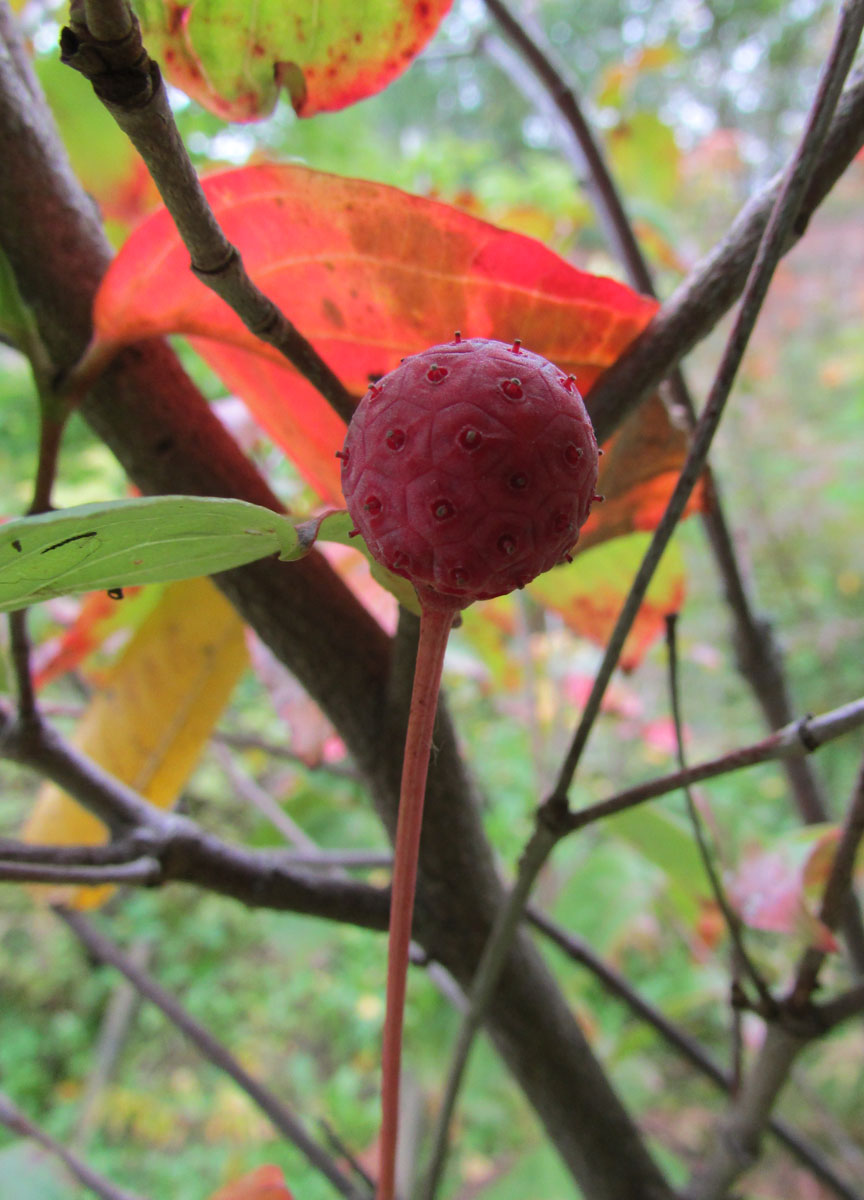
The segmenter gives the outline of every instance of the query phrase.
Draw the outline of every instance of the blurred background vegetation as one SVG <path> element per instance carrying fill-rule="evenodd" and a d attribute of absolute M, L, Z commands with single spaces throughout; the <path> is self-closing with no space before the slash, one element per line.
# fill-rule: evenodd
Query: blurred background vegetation
<path fill-rule="evenodd" d="M 742 557 L 752 572 L 757 604 L 775 619 L 801 713 L 820 712 L 861 692 L 864 492 L 859 431 L 864 417 L 864 246 L 860 234 L 864 163 L 852 166 L 797 250 L 782 264 L 717 445 L 714 462 Z M 586 0 L 581 4 L 536 0 L 529 8 L 574 79 L 600 135 L 664 297 L 722 234 L 746 198 L 781 165 L 797 134 L 827 42 L 834 6 L 819 0 Z M 5 885 L 0 908 L 0 1084 L 28 1114 L 114 1179 L 144 1195 L 195 1200 L 262 1161 L 281 1163 L 298 1199 L 323 1200 L 331 1191 L 246 1099 L 147 1004 L 131 1005 L 116 1045 L 105 1035 L 123 990 L 115 973 L 87 962 L 77 942 L 25 890 Z M 270 156 L 440 197 L 499 224 L 537 236 L 586 269 L 620 277 L 549 110 L 528 97 L 480 0 L 460 0 L 421 59 L 384 93 L 342 112 L 300 122 L 285 103 L 262 125 L 229 127 L 176 93 L 177 119 L 200 168 Z M 385 939 L 299 917 L 248 911 L 229 901 L 176 885 L 161 892 L 118 895 L 110 903 L 112 937 L 146 960 L 157 978 L 316 1129 L 325 1121 L 360 1155 L 376 1137 L 378 1049 Z M 698 875 L 679 796 L 562 844 L 540 884 L 544 908 L 626 974 L 636 989 L 727 1061 L 726 957 Z M 446 676 L 463 741 L 485 796 L 487 827 L 509 873 L 574 722 L 600 652 L 521 599 L 502 606 L 496 620 L 473 613 L 453 643 Z M 237 771 L 263 788 L 321 846 L 385 849 L 383 833 L 339 746 L 306 699 L 248 672 L 220 729 L 285 746 L 287 758 L 217 740 L 189 784 L 182 806 L 206 825 L 252 845 L 279 845 L 285 837 L 243 794 Z M 718 1107 L 715 1094 L 585 972 L 549 949 L 549 960 L 605 1064 L 675 1178 Z M 574 1189 L 494 1054 L 483 1044 L 472 1063 L 447 1194 L 502 1200 L 566 1200 Z M 680 622 L 684 713 L 692 761 L 762 737 L 759 716 L 735 668 L 724 606 L 699 524 L 692 520 L 677 535 L 687 572 L 687 597 Z M 20 11 L 71 153 L 119 242 L 148 190 L 130 181 L 120 136 L 92 103 L 85 82 L 58 65 L 55 46 L 63 12 L 32 0 Z M 586 759 L 577 800 L 593 800 L 674 765 L 663 647 L 657 643 L 634 674 L 619 677 Z M 770 765 L 706 786 L 701 797 L 730 878 L 753 855 L 796 852 L 798 823 L 780 770 Z M 850 1147 L 864 1099 L 861 1025 L 813 1050 L 782 1109 L 828 1151 L 843 1150 L 864 1174 L 864 1155 Z M 0 471 L 6 516 L 26 507 L 35 459 L 36 406 L 24 361 L 0 345 Z M 418 970 L 412 978 L 407 1029 L 410 1068 L 421 1106 L 431 1106 L 442 1083 L 442 1051 L 455 1034 L 457 1015 L 433 980 Z M 65 447 L 57 499 L 64 504 L 123 495 L 124 477 L 107 452 L 76 419 Z M 0 1192 L 5 1200 L 84 1200 L 52 1166 L 23 1167 L 27 1149 L 0 1131 Z M 820 1193 L 773 1148 L 748 1184 L 747 1197 L 810 1200 Z M 842 811 L 862 745 L 855 735 L 821 752 L 817 762 L 835 815 Z M 36 781 L 4 763 L 0 793 L 0 834 L 15 835 L 34 800 Z M 251 450 L 295 512 L 313 504 L 288 464 L 259 436 Z M 86 670 L 61 679 L 44 692 L 60 726 L 70 729 L 89 689 Z M 752 941 L 770 975 L 791 961 L 794 934 L 759 932 Z M 698 404 L 711 377 L 722 328 L 686 364 Z M 59 602 L 34 613 L 34 636 L 43 644 L 68 624 L 75 606 Z M 181 344 L 189 368 L 214 401 L 221 400 L 218 380 Z"/>

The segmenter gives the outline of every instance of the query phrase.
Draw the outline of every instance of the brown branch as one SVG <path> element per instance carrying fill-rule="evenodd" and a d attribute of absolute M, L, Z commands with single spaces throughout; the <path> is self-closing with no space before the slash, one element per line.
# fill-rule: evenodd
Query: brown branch
<path fill-rule="evenodd" d="M 237 249 L 226 239 L 207 200 L 175 123 L 158 65 L 150 59 L 142 43 L 139 23 L 123 0 L 106 0 L 85 6 L 82 0 L 74 0 L 70 12 L 70 25 L 61 32 L 62 61 L 82 73 L 92 84 L 97 96 L 141 154 L 190 255 L 192 272 L 235 311 L 252 334 L 275 348 L 322 394 L 347 424 L 357 401 L 295 326 L 249 278 Z M 122 38 L 102 40 L 100 31 L 115 31 L 124 25 L 126 30 Z M 93 30 L 87 24 L 98 13 L 100 24 Z"/>
<path fill-rule="evenodd" d="M 94 957 L 120 971 L 139 993 L 152 1002 L 192 1043 L 207 1059 L 230 1077 L 266 1115 L 277 1130 L 292 1142 L 304 1155 L 334 1186 L 340 1194 L 354 1200 L 361 1196 L 330 1155 L 310 1137 L 294 1114 L 258 1080 L 248 1073 L 224 1045 L 186 1011 L 177 999 L 168 992 L 147 972 L 128 957 L 79 912 L 59 906 L 54 910 Z"/>
<path fill-rule="evenodd" d="M 564 820 L 568 833 L 684 787 L 768 761 L 804 757 L 830 741 L 864 725 L 864 697 L 816 717 L 811 716 L 794 722 L 754 744 L 627 789 L 607 799 L 568 814 Z"/>
<path fill-rule="evenodd" d="M 5 862 L 0 859 L 0 882 L 87 885 L 101 886 L 109 884 L 147 886 L 154 886 L 162 881 L 162 872 L 159 862 L 153 858 L 142 858 L 128 863 L 105 866 L 84 866 Z"/>
<path fill-rule="evenodd" d="M 148 860 L 159 863 L 158 874 L 138 865 L 128 870 L 126 881 L 152 885 L 178 881 L 195 884 L 255 906 L 303 913 L 378 930 L 387 929 L 388 891 L 346 878 L 322 878 L 320 872 L 294 868 L 279 851 L 253 851 L 230 845 L 184 817 L 160 811 L 87 758 L 41 720 L 24 727 L 10 721 L 6 730 L 0 724 L 0 753 L 43 774 L 74 797 L 113 830 L 129 836 L 121 841 L 134 843 Z M 102 870 L 101 882 L 108 882 L 105 864 L 73 866 L 67 863 L 45 864 L 42 878 L 68 878 L 68 872 Z M 15 872 L 10 862 L 9 877 L 24 871 Z"/>
<path fill-rule="evenodd" d="M 687 809 L 694 833 L 699 854 L 715 902 L 723 917 L 734 951 L 734 958 L 748 976 L 760 1000 L 761 1011 L 774 1014 L 776 1005 L 766 982 L 750 955 L 745 942 L 742 922 L 730 904 L 719 873 L 715 865 L 713 848 L 709 845 L 703 822 L 696 806 L 691 787 L 687 784 L 683 786 Z M 681 712 L 677 643 L 677 613 L 666 616 L 666 642 L 667 646 L 669 690 L 679 770 L 686 771 Z"/>
<path fill-rule="evenodd" d="M 103 1200 L 142 1200 L 139 1196 L 117 1187 L 94 1171 L 75 1154 L 67 1149 L 30 1120 L 4 1095 L 0 1093 L 0 1123 L 20 1136 L 32 1139 L 63 1162 L 69 1172 L 82 1184 Z"/>
<path fill-rule="evenodd" d="M 101 866 L 128 863 L 147 854 L 152 845 L 152 840 L 145 832 L 141 835 L 110 842 L 103 845 L 53 845 L 22 842 L 16 839 L 0 838 L 0 860 L 7 862 L 30 863 L 60 866 Z"/>

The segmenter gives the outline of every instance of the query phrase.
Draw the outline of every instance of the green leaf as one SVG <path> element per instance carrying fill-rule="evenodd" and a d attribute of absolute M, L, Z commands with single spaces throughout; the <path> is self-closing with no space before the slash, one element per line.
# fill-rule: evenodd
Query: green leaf
<path fill-rule="evenodd" d="M 0 529 L 0 611 L 10 611 L 59 595 L 197 577 L 229 569 L 275 553 L 285 561 L 301 557 L 312 545 L 308 540 L 302 543 L 289 519 L 263 507 L 233 499 L 163 496 L 98 503 L 6 522 Z"/>
<path fill-rule="evenodd" d="M 700 898 L 710 897 L 710 889 L 691 826 L 654 807 L 643 805 L 611 817 L 607 824 L 608 831 L 628 842 L 664 873 L 667 883 L 667 895 L 676 910 L 686 922 L 692 923 L 698 915 Z"/>

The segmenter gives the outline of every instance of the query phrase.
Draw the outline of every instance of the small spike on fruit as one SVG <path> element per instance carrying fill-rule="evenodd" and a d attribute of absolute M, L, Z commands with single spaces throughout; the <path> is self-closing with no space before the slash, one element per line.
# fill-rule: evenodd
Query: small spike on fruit
<path fill-rule="evenodd" d="M 460 330 L 456 330 L 453 337 L 453 341 L 458 344 L 462 342 L 462 335 Z"/>
<path fill-rule="evenodd" d="M 522 344 L 521 339 L 515 339 L 510 349 L 512 353 L 517 354 L 521 354 L 521 348 Z"/>

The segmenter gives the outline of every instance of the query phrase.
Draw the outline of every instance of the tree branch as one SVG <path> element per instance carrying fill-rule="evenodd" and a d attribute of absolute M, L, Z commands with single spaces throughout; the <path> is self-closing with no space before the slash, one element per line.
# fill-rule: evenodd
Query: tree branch
<path fill-rule="evenodd" d="M 104 866 L 85 866 L 0 862 L 0 882 L 84 885 L 102 885 L 113 884 L 124 885 L 153 886 L 161 882 L 161 866 L 155 858 L 142 858 L 128 863 Z"/>
<path fill-rule="evenodd" d="M 256 337 L 274 347 L 322 394 L 347 424 L 357 401 L 299 330 L 249 278 L 237 249 L 226 239 L 208 202 L 175 123 L 157 63 L 150 59 L 141 41 L 140 25 L 124 0 L 105 0 L 95 5 L 72 0 L 69 25 L 61 33 L 62 60 L 91 80 L 95 93 L 142 156 L 190 254 L 192 270 L 198 278 L 224 300 Z M 125 26 L 123 37 L 104 39 L 99 35 Z M 101 24 L 94 30 L 87 25 L 96 13 Z"/>
<path fill-rule="evenodd" d="M 726 775 L 753 765 L 769 761 L 803 757 L 838 737 L 864 725 L 864 697 L 816 717 L 809 716 L 792 723 L 754 744 L 627 789 L 610 798 L 569 813 L 564 819 L 567 831 L 571 832 L 655 798 L 708 779 Z"/>
<path fill-rule="evenodd" d="M 177 881 L 192 883 L 256 906 L 298 912 L 378 930 L 387 929 L 389 891 L 345 878 L 322 878 L 319 872 L 293 868 L 279 851 L 252 851 L 233 846 L 205 831 L 188 818 L 160 811 L 72 747 L 41 719 L 22 730 L 15 722 L 5 734 L 0 724 L 0 752 L 50 778 L 114 830 L 130 835 L 121 841 L 136 845 L 148 863 L 158 862 L 158 874 L 139 864 L 129 868 L 123 881 L 151 884 Z M 101 871 L 99 882 L 107 882 L 111 868 L 103 863 L 72 866 L 67 863 L 46 864 L 41 878 L 68 878 L 69 872 Z M 9 876 L 23 877 L 24 870 L 9 864 Z M 82 876 L 80 882 L 95 881 Z"/>

